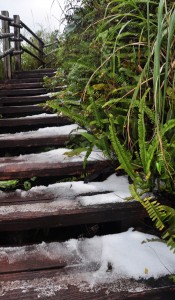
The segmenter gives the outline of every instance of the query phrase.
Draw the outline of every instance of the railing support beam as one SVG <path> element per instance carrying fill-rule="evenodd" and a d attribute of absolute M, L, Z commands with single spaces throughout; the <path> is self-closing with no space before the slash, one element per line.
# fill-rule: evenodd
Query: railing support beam
<path fill-rule="evenodd" d="M 37 42 L 39 43 L 39 50 L 40 48 L 39 55 L 40 61 L 43 61 L 44 62 L 44 43 L 41 41 Z M 45 65 L 43 62 L 42 66 L 43 65 L 44 68 L 45 66 Z"/>
<path fill-rule="evenodd" d="M 3 59 L 4 69 L 4 75 L 6 79 L 11 79 L 12 75 L 11 62 L 11 54 L 9 54 Z M 10 28 L 9 21 L 7 20 L 2 20 L 2 34 L 9 34 L 10 32 Z M 3 52 L 5 52 L 9 50 L 10 48 L 10 39 L 9 37 L 5 37 L 3 43 Z M 6 17 L 9 17 L 9 15 L 8 11 L 3 11 L 0 13 Z"/>
<path fill-rule="evenodd" d="M 15 55 L 15 70 L 21 70 L 21 51 L 20 53 L 21 48 L 20 43 L 21 45 L 20 40 L 20 26 L 14 26 L 14 48 L 17 54 L 18 53 L 20 54 Z M 14 18 L 14 24 L 20 25 L 20 19 L 19 15 L 15 15 L 13 16 Z"/>

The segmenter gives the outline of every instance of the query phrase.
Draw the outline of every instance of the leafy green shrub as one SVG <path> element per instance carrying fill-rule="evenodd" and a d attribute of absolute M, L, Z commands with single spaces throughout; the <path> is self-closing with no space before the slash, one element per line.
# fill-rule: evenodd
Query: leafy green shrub
<path fill-rule="evenodd" d="M 71 18 L 71 31 L 65 32 L 65 37 L 62 41 L 62 61 L 61 65 L 67 78 L 68 87 L 57 95 L 49 104 L 53 109 L 65 115 L 87 129 L 88 133 L 82 135 L 89 141 L 88 155 L 93 146 L 98 146 L 107 156 L 118 161 L 115 168 L 123 168 L 128 174 L 133 182 L 131 189 L 132 196 L 142 204 L 146 209 L 158 228 L 163 231 L 162 237 L 168 240 L 168 245 L 175 249 L 175 210 L 159 203 L 151 198 L 143 198 L 139 195 L 147 191 L 159 194 L 165 193 L 171 195 L 175 195 L 175 112 L 174 108 L 175 90 L 174 56 L 175 50 L 175 4 L 171 1 L 128 0 L 96 1 L 94 5 L 89 0 L 83 1 L 83 5 Z M 86 16 L 82 22 L 80 27 L 80 16 Z M 100 11 L 98 12 L 99 5 L 101 5 Z"/>

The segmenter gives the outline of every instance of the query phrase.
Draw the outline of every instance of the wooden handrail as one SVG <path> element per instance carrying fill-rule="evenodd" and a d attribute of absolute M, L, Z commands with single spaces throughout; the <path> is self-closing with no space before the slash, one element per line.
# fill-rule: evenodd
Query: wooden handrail
<path fill-rule="evenodd" d="M 40 42 L 44 44 L 44 41 L 43 43 L 42 39 L 39 38 L 26 24 L 21 21 L 21 23 L 22 27 L 26 29 L 27 31 L 31 33 L 32 36 L 33 34 L 33 38 L 34 37 Z"/>
<path fill-rule="evenodd" d="M 44 45 L 44 48 L 46 48 L 56 44 L 58 44 L 58 40 L 53 41 L 55 42 L 49 43 Z"/>
<path fill-rule="evenodd" d="M 6 38 L 9 37 L 13 37 L 14 35 L 14 33 L 0 33 L 0 39 Z"/>
<path fill-rule="evenodd" d="M 23 35 L 21 34 L 20 33 L 20 37 L 25 41 L 39 52 L 40 51 L 41 51 L 39 47 L 38 47 L 27 38 Z"/>
<path fill-rule="evenodd" d="M 44 64 L 44 61 L 40 59 L 40 57 L 36 55 L 26 48 L 25 48 L 21 46 L 22 51 L 27 53 L 39 61 L 43 64 Z"/>
<path fill-rule="evenodd" d="M 0 54 L 0 59 L 5 57 L 9 55 L 10 53 L 10 55 L 14 52 L 14 48 L 11 48 L 6 51 Z"/>
<path fill-rule="evenodd" d="M 44 48 L 52 45 L 52 43 L 45 45 L 41 38 L 36 35 L 23 21 L 21 21 L 19 15 L 14 15 L 13 18 L 9 17 L 8 11 L 2 11 L 0 15 L 0 19 L 2 22 L 2 29 L 0 35 L 0 40 L 2 40 L 3 47 L 2 48 L 2 52 L 0 52 L 0 59 L 3 59 L 4 71 L 4 75 L 6 79 L 11 79 L 12 75 L 12 66 L 13 64 L 13 71 L 21 70 L 21 55 L 24 51 L 30 55 L 40 62 L 41 66 L 45 66 L 44 57 L 45 59 Z M 32 41 L 20 33 L 22 28 L 23 28 L 32 35 Z M 34 53 L 22 45 L 23 40 L 34 49 L 35 49 L 35 53 Z M 14 63 L 12 64 L 12 58 L 14 55 Z M 11 32 L 11 27 L 13 27 L 13 32 Z M 33 38 L 35 41 L 37 42 L 33 42 Z"/>
<path fill-rule="evenodd" d="M 7 15 L 2 13 L 4 13 L 4 12 L 3 10 L 1 15 L 0 13 L 0 19 L 2 20 L 9 21 L 13 21 L 13 18 L 11 18 Z M 5 10 L 5 12 L 6 12 L 6 11 Z"/>

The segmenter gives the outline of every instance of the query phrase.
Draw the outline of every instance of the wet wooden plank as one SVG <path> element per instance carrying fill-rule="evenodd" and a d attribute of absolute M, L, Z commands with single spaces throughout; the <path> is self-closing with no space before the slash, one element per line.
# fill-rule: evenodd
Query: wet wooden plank
<path fill-rule="evenodd" d="M 22 89 L 37 88 L 43 87 L 43 82 L 39 82 L 27 83 L 9 83 L 11 82 L 4 83 L 6 84 L 0 82 L 0 90 L 18 89 Z"/>
<path fill-rule="evenodd" d="M 16 84 L 23 83 L 28 83 L 39 82 L 43 82 L 43 79 L 39 77 L 40 78 L 23 78 L 17 79 L 13 78 L 9 80 L 5 79 L 6 80 L 1 80 L 0 83 L 3 84 L 13 84 L 18 83 Z"/>
<path fill-rule="evenodd" d="M 26 105 L 24 106 L 4 106 L 0 107 L 0 114 L 8 115 L 25 114 L 23 113 L 28 114 L 42 113 L 47 111 L 48 113 L 49 111 L 49 109 L 47 110 L 43 107 L 38 105 Z"/>
<path fill-rule="evenodd" d="M 50 94 L 47 94 L 43 95 L 33 96 L 29 96 L 7 97 L 0 97 L 0 104 L 5 105 L 15 105 L 23 104 L 21 105 L 30 104 L 37 104 L 42 103 L 46 101 L 51 99 L 52 97 L 52 95 Z"/>
<path fill-rule="evenodd" d="M 5 90 L 1 89 L 0 92 L 0 97 L 7 96 L 15 96 L 28 95 L 26 96 L 35 95 L 40 95 L 48 92 L 46 88 L 36 88 L 32 89 L 28 88 L 29 89 L 25 88 L 27 89 L 23 88 L 25 89 L 15 89 Z"/>
<path fill-rule="evenodd" d="M 20 71 L 22 70 L 16 71 L 12 74 L 14 75 L 18 75 L 21 74 L 19 75 L 23 74 L 21 75 L 26 74 L 34 74 L 32 73 L 36 74 L 49 73 L 54 73 L 55 71 L 54 69 L 50 68 L 44 68 L 40 69 L 28 70 L 24 70 Z"/>
<path fill-rule="evenodd" d="M 66 268 L 51 270 L 46 270 L 0 275 L 1 293 L 1 299 L 4 300 L 8 299 L 13 300 L 19 299 L 26 300 L 36 299 L 65 300 L 114 300 L 124 300 L 128 299 L 137 300 L 145 300 L 149 299 L 160 300 L 174 300 L 175 286 L 170 284 L 166 286 L 160 285 L 155 281 L 154 287 L 149 286 L 149 284 L 145 282 L 145 286 L 143 288 L 143 284 L 131 279 L 120 279 L 120 278 L 113 283 L 108 283 L 101 285 L 100 284 L 95 287 L 88 287 L 85 282 L 81 283 L 81 279 L 77 282 L 79 278 L 86 278 L 89 274 L 87 270 L 75 268 Z M 92 265 L 92 271 L 95 271 L 95 267 Z M 72 283 L 70 282 L 72 277 Z"/>
<path fill-rule="evenodd" d="M 6 89 L 0 89 L 0 97 L 12 96 L 32 96 L 46 94 L 48 93 L 48 89 L 43 87 L 37 88 L 33 88 L 27 87 L 29 88 L 22 88 Z M 59 87 L 55 87 L 54 91 L 51 92 L 56 92 L 61 90 L 64 87 L 60 86 L 57 86 Z"/>
<path fill-rule="evenodd" d="M 29 206 L 26 207 L 22 206 L 16 206 L 14 202 L 14 207 L 10 207 L 9 210 L 6 204 L 4 207 L 1 203 L 0 212 L 0 231 L 11 231 L 24 230 L 44 228 L 49 228 L 70 226 L 86 224 L 92 224 L 112 222 L 125 222 L 129 222 L 133 224 L 139 224 L 139 222 L 144 220 L 147 216 L 145 209 L 138 203 L 114 203 L 102 205 L 98 205 L 84 206 L 80 205 L 75 199 L 73 203 L 73 201 L 62 198 L 58 199 L 58 206 L 56 202 L 52 206 L 52 202 L 49 204 L 49 199 L 45 199 L 44 207 L 41 205 L 42 197 L 40 197 L 40 209 L 36 208 L 36 212 L 32 206 L 35 202 L 30 202 L 31 208 L 31 212 Z M 65 208 L 65 202 L 67 202 L 67 207 Z M 68 206 L 68 201 L 70 203 Z"/>
<path fill-rule="evenodd" d="M 29 136 L 29 134 L 18 137 L 14 136 L 9 138 L 9 136 L 4 134 L 5 135 L 0 135 L 0 149 L 10 148 L 23 147 L 32 147 L 51 146 L 64 146 L 67 141 L 68 143 L 69 139 L 69 135 L 59 135 L 57 136 L 53 135 L 38 136 L 36 137 L 32 135 L 32 132 Z"/>
<path fill-rule="evenodd" d="M 45 243 L 43 242 L 39 244 L 26 245 L 15 247 L 0 247 L 0 274 L 18 273 L 26 271 L 31 271 L 53 269 L 58 269 L 66 266 L 72 264 L 79 263 L 81 258 L 75 253 L 73 253 L 67 248 L 65 243 L 54 242 L 50 243 Z"/>
<path fill-rule="evenodd" d="M 35 117 L 31 116 L 32 117 L 22 118 L 5 118 L 0 119 L 0 128 L 10 128 L 24 126 L 36 126 L 44 124 L 45 126 L 50 125 L 66 125 L 70 124 L 70 122 L 67 118 L 59 117 L 58 117 L 54 115 L 49 115 L 41 117 L 36 115 Z"/>
<path fill-rule="evenodd" d="M 35 176 L 38 177 L 61 176 L 79 175 L 85 172 L 92 173 L 98 170 L 99 172 L 106 167 L 109 166 L 109 162 L 105 161 L 88 161 L 85 171 L 83 167 L 83 163 L 79 161 L 77 162 L 49 162 L 47 157 L 40 162 L 30 160 L 30 158 L 20 158 L 16 159 L 13 157 L 8 157 L 6 158 L 0 158 L 0 180 L 6 180 L 24 178 L 30 178 Z"/>
<path fill-rule="evenodd" d="M 29 72 L 23 73 L 23 72 L 21 73 L 15 73 L 13 76 L 14 79 L 29 78 L 43 78 L 45 76 L 51 77 L 55 75 L 55 73 L 53 72 L 33 72 L 27 73 Z"/>

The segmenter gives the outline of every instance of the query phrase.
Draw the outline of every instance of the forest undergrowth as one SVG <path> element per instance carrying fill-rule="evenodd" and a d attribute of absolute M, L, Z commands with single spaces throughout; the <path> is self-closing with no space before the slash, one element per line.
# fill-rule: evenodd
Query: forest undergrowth
<path fill-rule="evenodd" d="M 175 249 L 175 211 L 174 207 L 175 185 L 175 5 L 173 1 L 130 0 L 126 1 L 120 0 L 83 0 L 81 5 L 76 5 L 75 1 L 68 1 L 65 14 L 67 24 L 63 33 L 59 39 L 59 47 L 57 53 L 57 62 L 59 66 L 54 79 L 45 78 L 45 85 L 62 84 L 68 86 L 57 94 L 55 98 L 47 103 L 55 111 L 67 116 L 81 127 L 86 129 L 87 133 L 82 133 L 84 140 L 80 142 L 79 151 L 86 149 L 87 153 L 85 163 L 94 146 L 100 148 L 106 156 L 116 163 L 116 170 L 123 169 L 128 175 L 132 183 L 130 187 L 132 197 L 138 201 L 144 206 L 155 225 L 161 232 L 162 237 L 172 249 Z M 169 199 L 168 206 L 165 199 Z"/>

